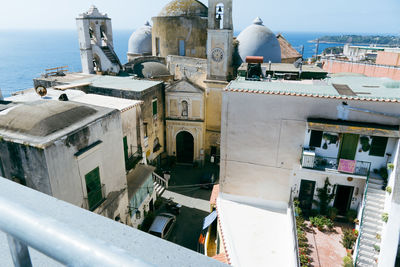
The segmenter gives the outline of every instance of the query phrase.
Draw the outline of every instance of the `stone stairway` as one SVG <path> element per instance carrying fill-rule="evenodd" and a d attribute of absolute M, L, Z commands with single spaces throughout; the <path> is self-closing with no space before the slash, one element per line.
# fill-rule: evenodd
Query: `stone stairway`
<path fill-rule="evenodd" d="M 120 64 L 118 59 L 115 53 L 112 49 L 113 48 L 111 48 L 107 46 L 105 46 L 101 47 L 102 50 L 106 56 L 110 61 L 111 62 L 115 64 Z"/>
<path fill-rule="evenodd" d="M 385 198 L 386 191 L 382 190 L 383 182 L 380 178 L 374 178 L 370 177 L 363 218 L 363 223 L 360 230 L 359 251 L 356 266 L 364 267 L 365 266 L 377 266 L 377 260 L 379 256 L 379 252 L 375 248 L 376 246 L 380 247 L 380 237 L 382 233 L 383 223 L 381 216 L 384 210 Z"/>
<path fill-rule="evenodd" d="M 166 188 L 162 185 L 158 183 L 155 181 L 153 182 L 154 186 L 154 190 L 155 190 L 158 197 L 159 197 L 165 192 Z"/>

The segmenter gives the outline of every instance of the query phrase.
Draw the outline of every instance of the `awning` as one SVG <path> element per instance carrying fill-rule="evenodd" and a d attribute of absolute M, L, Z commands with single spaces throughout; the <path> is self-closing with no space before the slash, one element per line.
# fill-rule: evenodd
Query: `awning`
<path fill-rule="evenodd" d="M 369 123 L 349 121 L 338 120 L 322 119 L 316 119 L 310 118 L 307 122 L 309 129 L 314 130 L 329 132 L 342 133 L 349 133 L 365 135 L 372 136 L 395 137 L 396 138 L 400 137 L 399 126 L 397 125 L 385 125 L 373 123 Z"/>
<path fill-rule="evenodd" d="M 217 212 L 215 209 L 213 212 L 206 217 L 205 217 L 203 222 L 203 226 L 202 230 L 204 230 L 208 228 L 215 220 L 217 217 Z"/>

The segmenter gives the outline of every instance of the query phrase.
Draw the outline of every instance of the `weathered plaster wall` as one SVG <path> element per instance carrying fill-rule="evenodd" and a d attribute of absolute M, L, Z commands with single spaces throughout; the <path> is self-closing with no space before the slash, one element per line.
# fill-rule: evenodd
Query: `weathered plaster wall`
<path fill-rule="evenodd" d="M 337 108 L 344 101 L 329 99 L 318 99 L 309 97 L 282 96 L 246 93 L 223 92 L 221 148 L 221 191 L 226 193 L 250 196 L 256 191 L 256 197 L 280 201 L 288 201 L 290 192 L 290 176 L 293 167 L 299 165 L 307 124 L 307 118 L 338 119 Z M 383 112 L 400 114 L 399 104 L 394 103 L 358 101 L 347 101 L 349 106 Z M 349 121 L 356 121 L 395 125 L 399 125 L 399 119 L 358 112 L 350 112 Z"/>
<path fill-rule="evenodd" d="M 166 58 L 167 60 L 167 66 L 171 74 L 174 75 L 175 79 L 178 80 L 185 78 L 189 80 L 190 82 L 203 88 L 207 88 L 205 82 L 207 74 L 207 60 L 200 58 L 193 58 L 177 56 L 170 55 Z"/>
<path fill-rule="evenodd" d="M 152 33 L 153 55 L 156 56 L 166 57 L 169 55 L 179 55 L 179 40 L 185 40 L 185 56 L 189 57 L 206 58 L 207 28 L 207 19 L 195 16 L 190 17 L 182 16 L 176 17 L 152 17 L 153 23 Z M 159 38 L 160 42 L 159 50 L 159 54 L 157 54 L 157 47 L 156 38 Z"/>
<path fill-rule="evenodd" d="M 142 113 L 143 123 L 147 123 L 147 131 L 148 135 L 147 139 L 143 134 L 144 140 L 142 147 L 143 151 L 149 160 L 153 160 L 164 151 L 165 144 L 164 137 L 164 98 L 165 100 L 164 91 L 164 84 L 160 84 L 141 92 L 133 91 L 91 87 L 87 88 L 87 93 L 91 93 L 122 98 L 137 100 L 141 100 L 144 102 L 141 107 Z M 153 99 L 157 99 L 158 111 L 157 117 L 153 117 Z M 154 141 L 157 137 L 161 145 L 161 149 L 153 153 Z"/>
<path fill-rule="evenodd" d="M 123 137 L 127 136 L 128 152 L 128 156 L 132 156 L 137 151 L 139 146 L 143 145 L 143 121 L 141 117 L 141 109 L 140 104 L 134 107 L 121 113 Z"/>
<path fill-rule="evenodd" d="M 105 185 L 105 194 L 106 198 L 111 199 L 109 197 L 126 188 L 126 181 L 124 160 L 121 119 L 119 111 L 115 110 L 112 114 L 90 124 L 86 127 L 78 131 L 72 133 L 56 141 L 50 146 L 45 151 L 49 173 L 50 181 L 53 191 L 53 196 L 60 199 L 81 207 L 86 207 L 86 203 L 83 199 L 87 197 L 85 175 L 99 166 L 101 183 Z M 98 141 L 102 142 L 78 156 L 74 155 L 79 152 Z M 114 213 L 126 213 L 126 205 L 125 211 L 115 210 Z M 107 214 L 111 215 L 113 213 L 108 209 Z M 119 206 L 115 203 L 115 207 Z"/>
<path fill-rule="evenodd" d="M 27 186 L 34 189 L 47 194 L 52 195 L 52 188 L 49 181 L 48 167 L 46 164 L 46 157 L 43 149 L 31 146 L 28 144 L 21 144 L 3 140 L 0 136 L 0 172 L 4 172 L 3 177 L 16 181 L 20 181 Z"/>

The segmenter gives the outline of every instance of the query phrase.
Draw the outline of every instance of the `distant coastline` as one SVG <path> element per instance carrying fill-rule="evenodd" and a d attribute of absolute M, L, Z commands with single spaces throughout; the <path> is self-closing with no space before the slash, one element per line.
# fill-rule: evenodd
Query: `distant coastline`
<path fill-rule="evenodd" d="M 325 44 L 340 44 L 344 45 L 349 43 L 353 45 L 359 45 L 366 46 L 370 45 L 389 46 L 400 46 L 400 37 L 392 35 L 388 36 L 378 35 L 342 35 L 334 36 L 326 35 L 308 42 L 313 43 L 317 43 L 317 42 Z"/>

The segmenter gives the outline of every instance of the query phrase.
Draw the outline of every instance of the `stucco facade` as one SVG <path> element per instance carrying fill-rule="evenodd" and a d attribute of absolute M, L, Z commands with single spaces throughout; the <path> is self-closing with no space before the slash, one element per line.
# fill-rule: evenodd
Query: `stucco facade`
<path fill-rule="evenodd" d="M 307 120 L 312 117 L 330 119 L 334 120 L 338 119 L 338 108 L 344 101 L 332 99 L 319 99 L 308 97 L 269 95 L 250 93 L 242 93 L 227 91 L 223 93 L 222 116 L 221 156 L 221 191 L 228 193 L 261 198 L 271 200 L 288 202 L 291 188 L 301 180 L 303 174 L 294 174 L 299 167 L 307 129 Z M 345 101 L 349 106 L 384 113 L 396 113 L 397 103 L 358 101 Z M 360 112 L 349 112 L 347 120 L 353 121 L 394 125 L 398 125 L 398 119 L 394 118 Z M 324 181 L 327 176 L 326 172 L 320 172 L 320 181 Z M 331 183 L 341 183 L 340 177 L 334 179 Z M 358 179 L 353 179 L 354 184 Z"/>
<path fill-rule="evenodd" d="M 121 118 L 118 111 L 109 109 L 91 106 L 95 111 L 95 115 L 87 116 L 78 122 L 46 136 L 38 136 L 20 133 L 2 129 L 0 133 L 2 137 L 0 155 L 3 175 L 7 178 L 19 182 L 37 190 L 80 207 L 92 210 L 114 220 L 118 215 L 124 223 L 130 223 L 126 206 L 128 202 L 126 191 L 126 183 L 123 153 Z M 98 169 L 98 175 L 101 185 L 101 193 L 102 201 L 98 204 L 89 206 L 88 191 L 85 177 L 94 169 Z M 43 121 L 43 126 L 47 122 Z"/>

